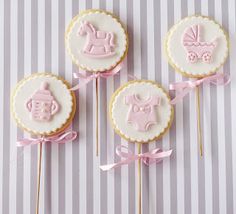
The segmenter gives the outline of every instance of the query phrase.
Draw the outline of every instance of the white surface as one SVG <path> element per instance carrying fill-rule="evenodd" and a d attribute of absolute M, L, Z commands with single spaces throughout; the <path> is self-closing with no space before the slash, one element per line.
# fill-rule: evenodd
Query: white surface
<path fill-rule="evenodd" d="M 12 110 L 16 119 L 25 129 L 36 133 L 43 134 L 47 134 L 55 131 L 63 126 L 69 118 L 71 114 L 73 105 L 71 93 L 65 84 L 60 80 L 54 77 L 48 76 L 36 76 L 22 82 L 16 91 L 13 97 L 12 102 L 13 108 Z M 33 120 L 30 115 L 31 114 L 26 107 L 26 102 L 31 98 L 34 93 L 40 89 L 42 82 L 47 82 L 49 86 L 48 90 L 50 90 L 55 99 L 59 105 L 59 110 L 52 118 L 49 122 L 44 122 Z"/>
<path fill-rule="evenodd" d="M 228 52 L 228 45 L 226 37 L 223 31 L 220 26 L 207 18 L 199 17 L 190 17 L 184 19 L 177 24 L 171 28 L 170 33 L 167 40 L 167 53 L 174 65 L 181 71 L 191 75 L 206 75 L 213 72 L 217 68 L 224 62 Z M 210 63 L 206 63 L 199 59 L 196 63 L 192 63 L 188 62 L 187 57 L 187 52 L 184 47 L 182 43 L 182 38 L 184 33 L 186 29 L 192 26 L 199 24 L 201 28 L 200 27 L 201 33 L 201 41 L 207 42 L 211 42 L 215 39 L 217 39 L 217 45 L 213 52 L 212 56 L 212 60 Z"/>
<path fill-rule="evenodd" d="M 113 120 L 115 126 L 125 137 L 130 139 L 134 142 L 145 142 L 149 141 L 154 138 L 157 138 L 165 129 L 168 125 L 171 118 L 171 106 L 170 101 L 167 96 L 162 89 L 150 83 L 142 82 L 136 83 L 131 83 L 125 87 L 115 96 L 113 101 L 111 105 L 111 116 Z M 135 94 L 138 96 L 141 101 L 146 101 L 149 97 L 156 96 L 160 97 L 160 105 L 155 106 L 153 110 L 155 111 L 156 115 L 156 119 L 157 123 L 150 125 L 149 129 L 145 132 L 141 132 L 136 129 L 134 123 L 127 122 L 127 115 L 131 106 L 125 103 L 125 97 L 131 95 Z"/>
<path fill-rule="evenodd" d="M 81 16 L 79 15 L 74 21 L 73 19 L 72 25 L 66 36 L 66 46 L 70 55 L 75 63 L 80 66 L 84 68 L 85 70 L 97 72 L 111 69 L 117 64 L 124 55 L 127 47 L 127 43 L 126 34 L 123 28 L 119 22 L 110 15 L 100 12 L 91 12 Z M 101 58 L 92 58 L 85 55 L 81 52 L 84 48 L 87 39 L 87 35 L 82 36 L 77 33 L 79 29 L 82 21 L 87 21 L 94 26 L 96 30 L 115 33 L 114 34 L 115 45 L 114 49 L 115 55 L 107 57 Z"/>

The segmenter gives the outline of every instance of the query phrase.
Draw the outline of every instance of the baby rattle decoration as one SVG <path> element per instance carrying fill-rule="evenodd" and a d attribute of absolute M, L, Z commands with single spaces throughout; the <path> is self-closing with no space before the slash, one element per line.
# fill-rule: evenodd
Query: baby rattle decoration
<path fill-rule="evenodd" d="M 123 145 L 118 145 L 116 148 L 116 154 L 121 158 L 121 162 L 105 165 L 100 165 L 101 170 L 105 171 L 120 167 L 123 165 L 127 165 L 135 161 L 138 161 L 138 185 L 139 189 L 138 202 L 138 213 L 141 214 L 141 200 L 142 196 L 141 175 L 141 162 L 148 166 L 155 163 L 160 163 L 165 158 L 170 157 L 172 150 L 163 151 L 159 148 L 156 148 L 150 151 L 142 153 L 141 148 L 143 143 L 149 143 L 157 140 L 168 131 L 171 125 L 173 114 L 173 108 L 170 102 L 170 98 L 163 88 L 155 82 L 146 80 L 134 80 L 125 84 L 116 90 L 112 96 L 109 105 L 109 113 L 112 125 L 116 133 L 129 142 L 137 144 L 138 148 L 138 154 L 135 154 Z"/>
<path fill-rule="evenodd" d="M 203 151 L 201 127 L 200 114 L 201 116 L 200 105 L 200 88 L 203 83 L 210 83 L 216 85 L 224 85 L 228 84 L 230 80 L 228 75 L 223 73 L 216 73 L 225 62 L 227 58 L 229 49 L 229 45 L 226 33 L 224 31 L 220 25 L 208 17 L 198 16 L 194 15 L 185 18 L 171 28 L 166 36 L 165 45 L 168 61 L 173 68 L 184 76 L 192 78 L 198 78 L 195 80 L 191 80 L 180 82 L 170 84 L 170 90 L 176 91 L 176 96 L 170 103 L 174 105 L 180 101 L 187 94 L 195 88 L 196 94 L 196 110 L 197 116 L 198 138 L 200 156 L 203 156 Z M 205 41 L 202 40 L 203 37 Z"/>
<path fill-rule="evenodd" d="M 190 27 L 188 27 L 184 33 L 182 43 L 183 41 L 183 46 L 184 46 L 187 52 L 187 60 L 191 63 L 196 63 L 198 59 L 202 59 L 202 61 L 206 63 L 210 63 L 212 59 L 212 56 L 213 52 L 217 45 L 216 39 L 210 42 L 206 42 L 201 40 L 201 25 L 197 24 L 199 25 L 194 25 Z"/>
<path fill-rule="evenodd" d="M 11 96 L 11 112 L 18 126 L 34 136 L 29 138 L 19 139 L 16 146 L 20 147 L 37 145 L 39 146 L 38 153 L 38 169 L 36 201 L 36 214 L 39 214 L 39 203 L 42 160 L 42 152 L 43 144 L 48 143 L 53 143 L 62 144 L 73 141 L 77 136 L 77 132 L 68 129 L 75 114 L 76 104 L 74 92 L 69 90 L 69 84 L 64 80 L 57 76 L 46 73 L 36 73 L 20 81 L 17 85 Z M 35 91 L 32 96 L 32 90 Z"/>
<path fill-rule="evenodd" d="M 48 84 L 47 82 L 43 82 L 40 87 L 40 89 L 35 92 L 31 98 L 27 101 L 26 106 L 26 107 L 31 114 L 31 118 L 34 120 L 39 121 L 49 121 L 51 120 L 53 115 L 57 113 L 59 110 L 59 105 L 58 103 L 52 95 L 50 91 L 49 89 L 48 91 Z"/>
<path fill-rule="evenodd" d="M 79 80 L 79 84 L 75 85 L 71 90 L 76 90 L 95 80 L 96 100 L 96 154 L 98 157 L 98 122 L 99 86 L 99 78 L 108 78 L 117 74 L 122 68 L 122 62 L 127 53 L 128 47 L 128 37 L 125 29 L 117 18 L 112 14 L 108 12 L 100 10 L 86 10 L 74 17 L 70 23 L 66 31 L 65 42 L 66 48 L 74 64 L 79 67 L 79 71 L 73 74 L 74 78 Z"/>
<path fill-rule="evenodd" d="M 86 21 L 81 21 L 81 24 L 77 33 L 81 36 L 87 35 L 87 40 L 84 47 L 82 51 L 83 54 L 89 57 L 99 58 L 103 58 L 107 57 L 112 56 L 116 53 L 113 49 L 115 47 L 114 34 L 111 32 L 100 31 L 96 30 L 94 26 L 90 23 Z"/>

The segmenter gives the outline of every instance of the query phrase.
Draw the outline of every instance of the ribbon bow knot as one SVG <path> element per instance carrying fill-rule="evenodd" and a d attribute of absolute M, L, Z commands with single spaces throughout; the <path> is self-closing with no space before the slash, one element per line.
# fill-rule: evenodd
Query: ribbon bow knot
<path fill-rule="evenodd" d="M 120 145 L 116 147 L 116 154 L 120 157 L 124 159 L 120 161 L 120 162 L 112 164 L 105 165 L 101 165 L 100 168 L 101 170 L 105 171 L 122 166 L 122 165 L 126 165 L 134 161 L 138 160 L 142 160 L 145 165 L 149 165 L 154 163 L 158 163 L 162 161 L 164 159 L 162 158 L 168 157 L 171 155 L 172 151 L 173 150 L 163 151 L 159 148 L 154 149 L 148 152 L 140 154 L 135 154 L 131 151 L 128 148 L 128 147 L 121 145 Z M 121 151 L 124 150 L 126 151 Z"/>
<path fill-rule="evenodd" d="M 123 63 L 121 63 L 116 66 L 116 67 L 111 70 L 103 72 L 100 72 L 94 73 L 90 75 L 85 75 L 79 72 L 75 72 L 73 73 L 73 77 L 76 79 L 82 80 L 82 84 L 80 84 L 80 83 L 76 85 L 72 88 L 70 90 L 74 91 L 78 89 L 87 84 L 93 80 L 99 78 L 108 78 L 108 77 L 116 75 L 122 68 L 123 67 Z"/>
<path fill-rule="evenodd" d="M 66 143 L 74 140 L 77 136 L 77 132 L 73 131 L 68 131 L 54 136 L 50 136 L 48 137 L 44 136 L 36 138 L 25 138 L 18 141 L 17 142 L 17 146 L 20 147 L 26 146 L 29 145 L 33 145 L 41 143 L 46 143 L 48 142 L 61 144 L 62 143 Z"/>
<path fill-rule="evenodd" d="M 210 83 L 216 85 L 226 85 L 230 82 L 230 78 L 229 75 L 222 73 L 215 73 L 217 74 L 200 79 L 195 80 L 191 80 L 170 84 L 169 88 L 170 90 L 174 90 L 178 93 L 177 94 L 175 98 L 171 100 L 171 104 L 175 104 L 185 96 L 193 89 L 205 82 L 206 83 Z"/>

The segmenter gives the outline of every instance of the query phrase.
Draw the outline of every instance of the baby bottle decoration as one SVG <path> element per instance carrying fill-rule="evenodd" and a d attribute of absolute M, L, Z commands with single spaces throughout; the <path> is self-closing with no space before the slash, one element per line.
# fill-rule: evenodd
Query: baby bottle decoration
<path fill-rule="evenodd" d="M 49 121 L 51 120 L 53 115 L 57 113 L 59 110 L 59 105 L 58 103 L 53 96 L 51 92 L 48 88 L 49 84 L 46 82 L 42 82 L 42 83 L 39 90 L 36 91 L 31 98 L 27 101 L 26 106 L 28 110 L 31 114 L 30 114 L 32 119 L 38 121 Z"/>

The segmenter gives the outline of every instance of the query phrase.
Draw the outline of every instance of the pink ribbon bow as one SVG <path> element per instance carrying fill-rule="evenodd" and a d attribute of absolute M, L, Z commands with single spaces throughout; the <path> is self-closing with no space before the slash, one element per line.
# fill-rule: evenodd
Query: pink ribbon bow
<path fill-rule="evenodd" d="M 126 146 L 118 145 L 116 148 L 116 154 L 120 157 L 125 159 L 117 163 L 105 165 L 101 165 L 100 168 L 101 170 L 105 171 L 122 166 L 122 165 L 126 165 L 136 160 L 141 160 L 145 163 L 143 164 L 149 165 L 155 163 L 159 163 L 163 158 L 168 157 L 171 155 L 172 151 L 173 150 L 163 151 L 159 148 L 157 148 L 145 153 L 136 155 L 131 152 Z M 122 151 L 122 149 L 124 149 L 127 151 Z"/>
<path fill-rule="evenodd" d="M 62 144 L 72 141 L 77 138 L 77 132 L 73 131 L 69 131 L 53 136 L 46 137 L 44 136 L 37 138 L 25 138 L 21 140 L 17 141 L 17 146 L 20 147 L 26 146 L 29 145 L 33 145 L 41 143 L 46 143 L 48 142 Z"/>
<path fill-rule="evenodd" d="M 134 112 L 138 112 L 143 111 L 145 113 L 150 113 L 151 111 L 151 106 L 149 105 L 147 105 L 143 107 L 139 107 L 139 106 L 134 104 L 133 109 Z"/>
<path fill-rule="evenodd" d="M 104 72 L 93 73 L 93 74 L 87 76 L 87 75 L 82 74 L 78 72 L 74 72 L 73 75 L 74 78 L 77 79 L 83 80 L 83 83 L 81 84 L 79 84 L 75 85 L 73 88 L 69 89 L 73 91 L 77 90 L 83 86 L 87 84 L 91 81 L 100 77 L 103 78 L 108 78 L 108 77 L 116 75 L 122 68 L 123 67 L 123 63 L 121 63 L 116 66 L 116 67 L 111 70 Z"/>
<path fill-rule="evenodd" d="M 226 85 L 230 82 L 230 78 L 229 75 L 222 73 L 217 73 L 215 74 L 201 79 L 185 81 L 181 82 L 174 83 L 169 85 L 169 90 L 174 90 L 178 93 L 177 94 L 175 98 L 171 100 L 171 104 L 175 104 L 179 101 L 185 96 L 193 89 L 205 82 L 206 83 L 210 83 L 216 85 Z"/>

